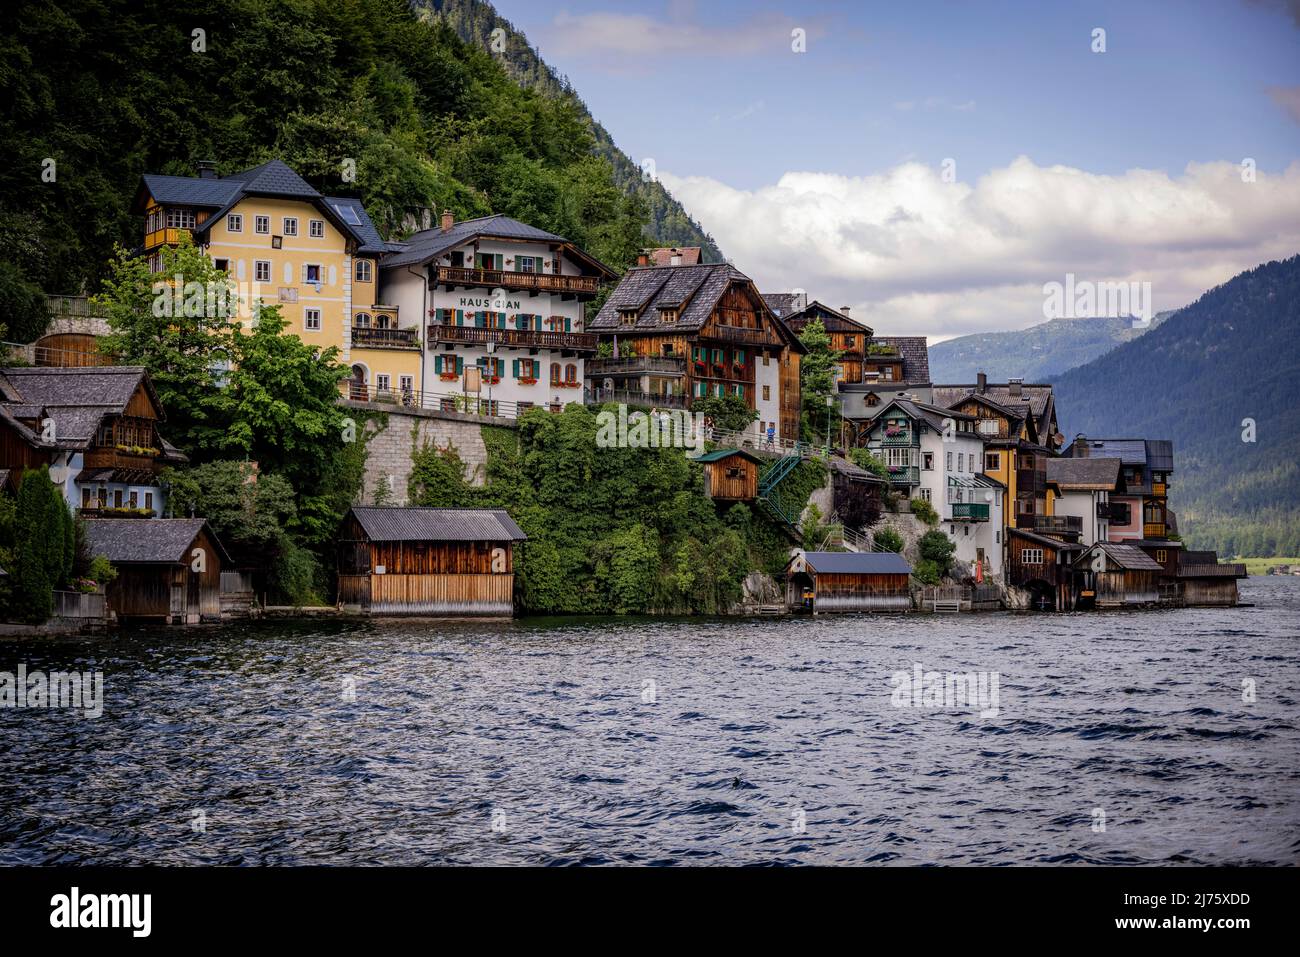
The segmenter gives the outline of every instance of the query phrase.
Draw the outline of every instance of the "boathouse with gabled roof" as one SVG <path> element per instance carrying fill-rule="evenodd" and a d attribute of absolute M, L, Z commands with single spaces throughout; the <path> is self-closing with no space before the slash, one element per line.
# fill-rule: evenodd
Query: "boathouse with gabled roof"
<path fill-rule="evenodd" d="M 106 588 L 107 610 L 120 621 L 135 620 L 164 622 L 170 624 L 194 624 L 204 621 L 217 622 L 221 617 L 221 572 L 231 562 L 222 544 L 204 518 L 153 519 L 91 518 L 84 522 L 88 552 L 93 556 L 101 555 L 111 561 L 118 575 Z"/>
<path fill-rule="evenodd" d="M 911 609 L 910 583 L 911 567 L 901 555 L 893 552 L 836 552 L 809 551 L 796 554 L 786 567 L 787 604 L 791 609 L 814 612 L 906 611 Z"/>
<path fill-rule="evenodd" d="M 353 506 L 344 520 L 338 539 L 338 603 L 346 610 L 378 615 L 468 616 L 508 617 L 514 613 L 514 545 L 527 537 L 504 509 L 472 509 L 370 506 Z"/>

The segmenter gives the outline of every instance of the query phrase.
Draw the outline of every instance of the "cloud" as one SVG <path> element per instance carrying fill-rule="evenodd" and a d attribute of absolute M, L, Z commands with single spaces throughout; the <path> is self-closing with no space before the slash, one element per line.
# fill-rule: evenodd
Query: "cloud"
<path fill-rule="evenodd" d="M 806 171 L 785 173 L 776 184 L 744 191 L 712 179 L 660 173 L 665 186 L 689 209 L 739 267 L 766 291 L 801 288 L 830 305 L 849 304 L 880 332 L 947 337 L 981 331 L 1020 328 L 1043 321 L 1043 284 L 1073 273 L 1078 281 L 1150 281 L 1157 310 L 1181 306 L 1245 268 L 1300 252 L 1300 161 L 1276 176 L 1259 172 L 1247 183 L 1236 163 L 1191 164 L 1176 178 L 1162 171 L 1134 169 L 1119 175 L 1101 175 L 1066 166 L 1040 167 L 1024 155 L 970 183 L 944 182 L 940 170 L 910 161 L 877 174 L 855 177 Z"/>
<path fill-rule="evenodd" d="M 775 13 L 759 13 L 745 20 L 732 20 L 717 26 L 699 22 L 689 4 L 673 8 L 667 20 L 636 13 L 597 12 L 578 14 L 562 12 L 539 34 L 548 55 L 606 63 L 612 67 L 626 69 L 636 65 L 661 66 L 662 59 L 680 57 L 733 57 L 768 56 L 791 51 L 792 31 L 797 27 L 804 28 L 810 41 L 824 34 L 822 22 L 807 19 L 798 21 Z"/>
<path fill-rule="evenodd" d="M 1300 123 L 1300 86 L 1283 87 L 1279 86 L 1270 86 L 1266 91 L 1276 104 L 1288 113 L 1295 122 Z"/>

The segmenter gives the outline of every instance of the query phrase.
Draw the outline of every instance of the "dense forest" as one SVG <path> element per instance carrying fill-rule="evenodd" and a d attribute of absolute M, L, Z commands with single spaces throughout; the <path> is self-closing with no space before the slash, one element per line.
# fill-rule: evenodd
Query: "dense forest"
<path fill-rule="evenodd" d="M 1300 255 L 1259 266 L 1211 290 L 1149 333 L 1055 379 L 1061 426 L 1066 435 L 1168 438 L 1174 441 L 1176 465 L 1170 496 L 1182 533 L 1192 547 L 1215 547 L 1224 555 L 1265 556 L 1300 554 L 1300 470 L 1295 455 L 1300 446 L 1300 411 L 1291 400 L 1291 388 L 1300 369 Z"/>
<path fill-rule="evenodd" d="M 58 4 L 19 2 L 0 11 L 0 142 L 6 143 L 6 162 L 0 165 L 0 310 L 7 338 L 30 342 L 46 324 L 42 293 L 96 291 L 117 243 L 129 248 L 139 242 L 140 223 L 128 210 L 142 172 L 192 175 L 197 159 L 215 159 L 225 174 L 278 156 L 327 194 L 359 196 L 387 236 L 407 231 L 430 207 L 452 207 L 459 218 L 502 212 L 568 237 L 617 270 L 633 262 L 651 212 L 639 194 L 624 192 L 609 161 L 601 157 L 589 117 L 575 99 L 522 88 L 486 50 L 463 41 L 444 20 L 416 16 L 404 0 L 64 0 Z M 355 160 L 355 178 L 349 177 L 345 160 Z"/>
<path fill-rule="evenodd" d="M 505 31 L 505 49 L 498 54 L 507 71 L 517 82 L 548 97 L 572 102 L 590 126 L 597 154 L 611 163 L 619 187 L 642 200 L 650 212 L 647 233 L 656 246 L 701 246 L 705 262 L 722 262 L 723 257 L 714 241 L 658 181 L 645 180 L 638 165 L 617 147 L 609 133 L 591 115 L 565 78 L 557 75 L 525 37 L 509 21 L 502 18 L 486 0 L 415 0 L 414 6 L 443 20 L 464 39 L 486 49 L 494 29 Z"/>

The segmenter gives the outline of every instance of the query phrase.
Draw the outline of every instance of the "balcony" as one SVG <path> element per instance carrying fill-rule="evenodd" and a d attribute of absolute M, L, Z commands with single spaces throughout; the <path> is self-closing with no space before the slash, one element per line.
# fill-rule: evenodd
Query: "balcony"
<path fill-rule="evenodd" d="M 452 343 L 474 345 L 484 345 L 490 342 L 511 347 L 537 349 L 557 349 L 581 352 L 596 352 L 598 338 L 595 334 L 587 333 L 557 332 L 430 324 L 427 339 L 431 349 L 435 343 Z"/>
<path fill-rule="evenodd" d="M 577 295 L 594 295 L 598 290 L 599 281 L 598 277 L 559 275 L 447 266 L 437 266 L 436 283 L 455 286 L 514 289 L 536 292 L 554 292 Z"/>
<path fill-rule="evenodd" d="M 902 434 L 896 435 L 885 434 L 881 441 L 882 446 L 887 447 L 910 447 L 914 445 L 914 435 L 910 432 L 903 432 Z"/>
<path fill-rule="evenodd" d="M 888 478 L 890 485 L 919 485 L 919 468 L 915 466 L 889 466 Z"/>
<path fill-rule="evenodd" d="M 591 389 L 587 400 L 591 403 L 620 403 L 631 406 L 639 406 L 647 408 L 672 409 L 684 409 L 688 407 L 689 399 L 685 394 L 660 394 L 612 389 Z"/>
<path fill-rule="evenodd" d="M 954 503 L 950 504 L 951 512 L 951 519 L 955 521 L 962 520 L 980 522 L 988 522 L 990 515 L 990 505 L 985 503 Z"/>
<path fill-rule="evenodd" d="M 685 375 L 686 360 L 682 357 L 660 356 L 635 356 L 616 358 L 595 358 L 587 360 L 585 364 L 585 375 L 589 378 L 646 374 Z"/>
<path fill-rule="evenodd" d="M 363 327 L 353 327 L 351 334 L 352 346 L 356 348 L 371 349 L 384 349 L 419 350 L 418 329 L 402 329 Z"/>
<path fill-rule="evenodd" d="M 1143 522 L 1143 537 L 1150 539 L 1164 539 L 1167 534 L 1167 524 L 1162 522 Z"/>
<path fill-rule="evenodd" d="M 731 342 L 740 342 L 758 345 L 765 345 L 773 343 L 767 329 L 754 329 L 742 327 L 723 325 L 719 324 L 714 327 L 710 338 Z"/>
<path fill-rule="evenodd" d="M 172 228 L 163 228 L 146 233 L 144 244 L 145 250 L 151 250 L 163 245 L 178 245 L 182 240 L 182 236 L 192 236 L 192 229 L 174 227 Z"/>
<path fill-rule="evenodd" d="M 97 447 L 84 452 L 83 468 L 89 470 L 107 469 L 140 471 L 153 473 L 158 470 L 158 453 L 141 453 L 126 451 L 113 447 Z"/>
<path fill-rule="evenodd" d="M 1058 535 L 1079 537 L 1082 533 L 1082 518 L 1078 516 L 1051 516 L 1035 515 L 1031 517 L 1033 531 L 1047 535 Z"/>

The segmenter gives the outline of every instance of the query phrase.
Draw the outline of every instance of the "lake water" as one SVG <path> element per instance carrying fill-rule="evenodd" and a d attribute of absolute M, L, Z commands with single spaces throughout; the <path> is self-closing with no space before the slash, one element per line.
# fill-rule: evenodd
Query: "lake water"
<path fill-rule="evenodd" d="M 273 623 L 76 639 L 0 640 L 0 669 L 102 670 L 104 715 L 91 719 L 67 711 L 0 708 L 0 864 L 513 864 L 1084 863 L 1295 864 L 1300 861 L 1300 578 L 1254 578 L 1242 584 L 1252 608 L 1054 615 L 895 616 L 744 620 L 542 619 L 507 622 Z M 891 675 L 922 671 L 997 673 L 998 708 L 894 706 Z M 1254 681 L 1254 702 L 1242 700 L 1245 679 Z"/>

